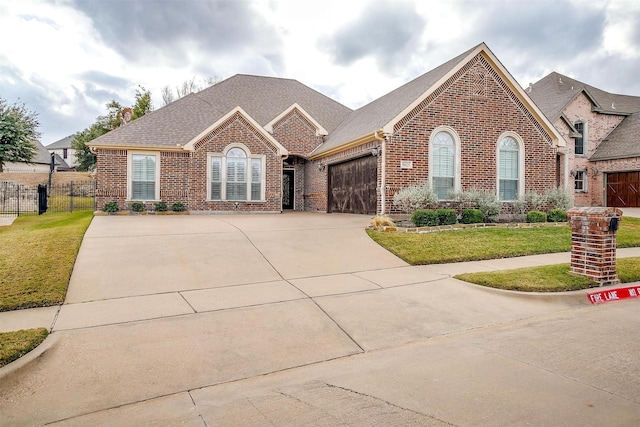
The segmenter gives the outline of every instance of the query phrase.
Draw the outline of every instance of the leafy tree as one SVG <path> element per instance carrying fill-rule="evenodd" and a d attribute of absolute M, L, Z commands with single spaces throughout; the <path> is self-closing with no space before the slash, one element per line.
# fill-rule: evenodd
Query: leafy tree
<path fill-rule="evenodd" d="M 78 162 L 78 171 L 94 170 L 96 159 L 95 154 L 91 152 L 87 144 L 94 139 L 107 133 L 114 129 L 125 125 L 131 121 L 143 116 L 152 110 L 151 93 L 140 85 L 136 90 L 134 107 L 123 107 L 118 101 L 113 100 L 106 104 L 107 110 L 107 114 L 96 118 L 96 122 L 87 128 L 80 132 L 76 133 L 71 143 L 76 152 L 75 156 Z"/>
<path fill-rule="evenodd" d="M 12 162 L 30 162 L 38 152 L 35 143 L 41 135 L 37 130 L 39 123 L 37 119 L 37 113 L 28 110 L 24 104 L 15 103 L 12 105 L 8 105 L 6 100 L 0 98 L 0 172 L 3 171 L 5 163 Z"/>

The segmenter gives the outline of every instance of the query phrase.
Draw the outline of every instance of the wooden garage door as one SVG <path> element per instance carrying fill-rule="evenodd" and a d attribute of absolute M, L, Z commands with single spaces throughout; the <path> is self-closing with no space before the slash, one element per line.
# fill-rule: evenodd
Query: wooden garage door
<path fill-rule="evenodd" d="M 640 171 L 634 172 L 608 173 L 606 190 L 607 206 L 612 207 L 640 207 Z"/>
<path fill-rule="evenodd" d="M 370 156 L 366 156 L 346 162 L 330 166 L 329 173 L 329 212 L 335 212 L 361 214 L 375 214 L 377 207 L 377 196 L 376 192 L 377 180 L 377 157 Z"/>

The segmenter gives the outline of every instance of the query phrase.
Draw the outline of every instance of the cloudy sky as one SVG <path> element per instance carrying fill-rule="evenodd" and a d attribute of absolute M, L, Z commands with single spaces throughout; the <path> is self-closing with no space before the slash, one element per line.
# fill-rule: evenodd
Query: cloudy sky
<path fill-rule="evenodd" d="M 640 96 L 640 1 L 631 0 L 233 0 L 0 0 L 0 99 L 23 102 L 40 116 L 41 142 L 46 145 L 87 127 L 106 111 L 105 104 L 112 99 L 131 106 L 138 84 L 151 91 L 155 108 L 162 107 L 161 89 L 168 85 L 173 88 L 187 80 L 211 77 L 224 79 L 238 73 L 293 78 L 355 109 L 484 41 L 524 88 L 553 70 L 611 92 Z"/>

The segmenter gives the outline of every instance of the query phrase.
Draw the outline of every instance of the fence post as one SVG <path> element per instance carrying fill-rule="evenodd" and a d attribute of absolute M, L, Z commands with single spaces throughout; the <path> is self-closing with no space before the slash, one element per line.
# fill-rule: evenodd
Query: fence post
<path fill-rule="evenodd" d="M 73 209 L 74 205 L 73 201 L 74 197 L 74 186 L 73 181 L 70 181 L 70 212 L 73 213 Z"/>
<path fill-rule="evenodd" d="M 20 187 L 19 183 L 16 187 L 17 195 L 17 216 L 20 216 Z"/>

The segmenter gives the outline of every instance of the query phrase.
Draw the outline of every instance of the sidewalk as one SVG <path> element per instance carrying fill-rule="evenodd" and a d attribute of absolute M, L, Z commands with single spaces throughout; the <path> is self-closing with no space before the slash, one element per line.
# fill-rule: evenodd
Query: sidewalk
<path fill-rule="evenodd" d="M 0 312 L 0 332 L 41 327 L 46 328 L 52 332 L 170 317 L 194 313 L 194 306 L 199 312 L 269 303 L 276 301 L 289 301 L 308 298 L 302 294 L 293 294 L 282 285 L 286 281 L 273 281 L 262 283 L 242 285 L 224 288 L 169 292 L 67 304 L 59 306 Z M 370 292 L 375 289 L 368 284 L 372 277 L 385 288 L 389 288 L 446 279 L 458 274 L 469 272 L 492 271 L 565 263 L 570 262 L 570 252 L 501 259 L 420 266 L 397 267 L 357 272 L 350 275 L 332 275 L 321 277 L 313 277 L 287 280 L 312 298 L 349 293 Z M 557 293 L 527 293 L 512 291 L 494 290 L 515 297 L 581 301 L 588 305 L 586 290 Z M 625 248 L 617 250 L 618 258 L 640 257 L 640 248 Z M 217 306 L 202 306 L 203 301 L 211 301 L 211 292 L 216 294 Z M 478 285 L 468 284 L 474 288 Z"/>

